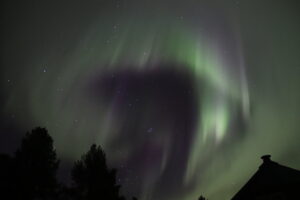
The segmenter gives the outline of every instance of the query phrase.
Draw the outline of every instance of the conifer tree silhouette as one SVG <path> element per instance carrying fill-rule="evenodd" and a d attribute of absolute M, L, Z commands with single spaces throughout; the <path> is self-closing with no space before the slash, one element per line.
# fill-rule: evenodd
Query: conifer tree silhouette
<path fill-rule="evenodd" d="M 201 195 L 198 199 L 199 200 L 208 200 L 206 198 Z"/>
<path fill-rule="evenodd" d="M 59 165 L 59 161 L 56 156 L 56 152 L 53 146 L 53 141 L 47 130 L 44 128 L 37 127 L 30 132 L 27 132 L 21 143 L 21 147 L 16 151 L 15 156 L 14 163 L 15 169 L 14 185 L 13 190 L 17 192 L 15 192 L 15 199 L 22 199 L 26 200 L 39 199 L 53 199 L 57 188 L 56 172 Z"/>
<path fill-rule="evenodd" d="M 116 169 L 108 169 L 106 161 L 106 157 L 104 152 L 100 146 L 93 144 L 88 152 L 82 156 L 80 160 L 76 161 L 73 167 L 71 174 L 72 179 L 75 191 L 75 199 L 86 200 L 124 200 L 125 197 L 119 196 L 119 192 L 120 186 L 116 184 Z"/>
<path fill-rule="evenodd" d="M 12 180 L 13 168 L 13 158 L 9 155 L 1 153 L 0 156 L 0 191 L 1 191 L 0 195 L 5 197 L 6 196 L 10 196 L 12 192 L 13 178 Z"/>

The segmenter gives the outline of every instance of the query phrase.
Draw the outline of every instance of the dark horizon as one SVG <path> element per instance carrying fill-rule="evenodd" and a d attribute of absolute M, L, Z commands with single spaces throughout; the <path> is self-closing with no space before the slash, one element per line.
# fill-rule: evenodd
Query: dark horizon
<path fill-rule="evenodd" d="M 13 156 L 6 154 L 0 153 L 0 180 L 1 196 L 5 198 L 28 200 L 40 199 L 43 200 L 94 200 L 98 199 L 115 200 L 124 200 L 128 199 L 137 200 L 136 196 L 128 195 L 131 191 L 123 191 L 119 174 L 119 169 L 113 168 L 108 165 L 109 158 L 101 147 L 96 144 L 92 144 L 87 152 L 82 154 L 80 158 L 73 162 L 73 166 L 66 172 L 70 177 L 71 184 L 60 182 L 57 178 L 57 174 L 61 161 L 57 156 L 53 141 L 46 128 L 37 127 L 26 133 L 22 139 L 20 147 L 16 150 Z M 295 199 L 299 197 L 298 190 L 300 183 L 300 171 L 277 163 L 271 159 L 271 155 L 264 155 L 260 157 L 263 161 L 256 172 L 241 188 L 231 199 L 236 200 L 269 199 Z M 201 194 L 197 200 L 206 200 L 206 198 Z"/>

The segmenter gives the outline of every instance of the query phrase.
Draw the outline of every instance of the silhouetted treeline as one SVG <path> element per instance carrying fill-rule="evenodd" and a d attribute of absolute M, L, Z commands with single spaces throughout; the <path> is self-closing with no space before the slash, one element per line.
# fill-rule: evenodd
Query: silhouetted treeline
<path fill-rule="evenodd" d="M 53 140 L 45 128 L 38 127 L 27 133 L 21 141 L 21 145 L 13 155 L 0 154 L 0 199 L 29 200 L 126 200 L 125 197 L 120 195 L 120 186 L 116 182 L 116 178 L 117 170 L 108 168 L 106 161 L 106 155 L 100 146 L 93 144 L 86 154 L 82 155 L 81 159 L 75 162 L 71 171 L 72 186 L 67 186 L 58 182 L 56 177 L 58 168 L 60 163 L 53 145 Z M 198 200 L 206 200 L 202 196 Z M 132 200 L 137 200 L 137 197 L 132 197 Z"/>
<path fill-rule="evenodd" d="M 119 194 L 120 186 L 116 182 L 116 169 L 110 169 L 107 167 L 105 154 L 101 147 L 93 144 L 87 153 L 82 156 L 81 159 L 75 162 L 71 172 L 72 182 L 72 186 L 68 187 L 58 182 L 56 176 L 59 165 L 59 161 L 57 157 L 56 152 L 53 146 L 53 140 L 45 128 L 38 127 L 27 133 L 22 140 L 20 148 L 11 156 L 4 154 L 0 154 L 0 183 L 1 193 L 0 199 L 33 200 L 50 200 L 54 199 L 71 200 L 125 200 L 125 198 Z"/>
<path fill-rule="evenodd" d="M 1 188 L 4 188 L 2 193 L 11 199 L 21 199 L 25 200 L 38 199 L 56 199 L 56 192 L 58 188 L 58 184 L 56 178 L 56 172 L 59 166 L 59 162 L 56 156 L 56 152 L 53 148 L 53 141 L 46 129 L 41 128 L 37 128 L 27 133 L 23 139 L 22 138 L 21 146 L 15 153 L 13 158 L 7 155 L 1 155 Z"/>

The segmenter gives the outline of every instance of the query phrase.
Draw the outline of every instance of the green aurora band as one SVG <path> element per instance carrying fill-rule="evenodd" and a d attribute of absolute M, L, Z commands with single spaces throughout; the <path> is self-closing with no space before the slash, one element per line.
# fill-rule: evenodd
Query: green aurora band
<path fill-rule="evenodd" d="M 300 71 L 298 67 L 299 39 L 300 27 L 295 20 L 296 12 L 288 6 L 281 9 L 282 4 L 275 5 L 266 19 L 263 10 L 249 2 L 241 8 L 243 12 L 234 11 L 223 3 L 218 6 L 207 6 L 214 12 L 223 11 L 217 14 L 217 20 L 212 20 L 212 26 L 206 26 L 204 22 L 210 15 L 201 22 L 197 22 L 185 11 L 186 17 L 168 10 L 166 5 L 152 14 L 146 7 L 137 13 L 132 12 L 135 8 L 122 12 L 102 13 L 88 25 L 81 25 L 79 37 L 73 40 L 67 40 L 69 32 L 53 42 L 47 40 L 44 51 L 35 51 L 24 65 L 13 68 L 6 67 L 1 76 L 10 81 L 3 88 L 6 97 L 2 111 L 9 116 L 13 113 L 19 127 L 26 130 L 36 126 L 45 126 L 53 136 L 59 157 L 64 161 L 71 163 L 87 150 L 92 143 L 101 144 L 108 155 L 109 163 L 118 168 L 126 161 L 134 151 L 133 144 L 127 146 L 121 145 L 117 151 L 112 144 L 119 137 L 123 127 L 114 120 L 114 103 L 94 105 L 86 92 L 91 80 L 105 73 L 113 73 L 122 70 L 144 71 L 158 66 L 162 63 L 174 64 L 174 71 L 190 73 L 196 86 L 199 104 L 197 116 L 196 130 L 192 133 L 191 144 L 182 182 L 183 192 L 165 195 L 174 200 L 192 200 L 203 194 L 210 199 L 229 199 L 259 166 L 259 156 L 266 153 L 274 154 L 274 160 L 300 169 L 299 143 L 300 139 L 298 122 L 300 110 L 299 77 Z M 165 169 L 170 153 L 171 138 L 167 135 L 166 130 L 161 129 L 156 131 L 157 141 L 163 148 L 161 165 L 159 171 L 148 170 L 142 177 L 141 189 L 138 196 L 140 200 L 151 200 L 157 183 Z M 245 129 L 236 128 L 237 118 L 245 124 Z M 122 182 L 124 192 L 133 188 L 126 182 Z M 241 22 L 234 20 L 232 12 L 239 16 Z M 251 14 L 256 11 L 255 21 L 245 13 Z M 201 8 L 201 2 L 198 8 L 204 12 L 207 7 Z M 145 108 L 144 118 L 147 119 L 147 109 Z M 264 8 L 268 8 L 268 3 L 263 3 Z M 2 62 L 8 65 L 9 59 Z M 267 38 L 273 32 L 274 36 Z"/>
<path fill-rule="evenodd" d="M 86 133 L 92 122 L 93 132 L 100 133 L 92 139 L 101 144 L 109 152 L 115 152 L 108 146 L 121 131 L 121 127 L 116 126 L 110 116 L 112 106 L 100 108 L 100 113 L 87 108 L 81 106 L 89 104 L 82 98 L 86 80 L 93 76 L 96 70 L 102 71 L 113 70 L 117 65 L 119 71 L 119 67 L 137 66 L 137 70 L 143 70 L 147 67 L 155 66 L 156 63 L 177 63 L 177 66 L 188 68 L 179 70 L 186 70 L 192 73 L 197 84 L 204 84 L 204 89 L 202 85 L 201 109 L 198 113 L 198 127 L 193 139 L 193 144 L 190 148 L 185 181 L 187 185 L 199 175 L 199 179 L 204 178 L 197 172 L 204 161 L 200 158 L 206 158 L 224 138 L 229 130 L 228 128 L 236 109 L 241 109 L 246 120 L 249 115 L 249 96 L 242 58 L 237 57 L 236 66 L 230 66 L 225 62 L 226 58 L 221 53 L 226 50 L 211 42 L 199 33 L 195 34 L 185 31 L 189 28 L 174 24 L 164 30 L 160 27 L 156 34 L 152 26 L 137 35 L 131 34 L 136 32 L 135 27 L 126 28 L 118 39 L 109 39 L 103 44 L 102 28 L 91 30 L 79 44 L 70 59 L 63 60 L 56 72 L 47 72 L 52 73 L 50 78 L 41 76 L 39 82 L 40 87 L 36 87 L 31 94 L 31 107 L 33 111 L 33 116 L 36 120 L 36 124 L 44 124 L 45 122 L 56 121 L 45 125 L 52 131 L 61 133 L 57 146 L 63 148 L 64 156 L 75 159 L 87 148 L 88 141 L 81 135 Z M 85 148 L 76 148 L 65 146 L 64 142 L 75 135 Z M 50 90 L 54 93 L 61 88 L 70 92 L 68 96 L 63 95 L 59 96 L 55 94 L 49 96 L 45 94 Z M 118 163 L 121 157 L 117 153 L 110 153 L 111 163 Z M 44 58 L 49 60 L 37 61 L 37 67 L 44 63 L 51 63 L 52 58 Z M 155 186 L 145 182 L 146 191 Z M 122 154 L 130 154 L 130 150 L 122 148 Z M 45 104 L 50 106 L 45 113 Z M 198 195 L 200 191 L 196 191 L 192 196 Z M 156 180 L 152 180 L 148 182 L 154 184 Z M 149 194 L 145 191 L 145 199 Z M 192 199 L 188 195 L 185 199 Z M 46 89 L 45 86 L 52 86 Z M 76 121 L 76 128 L 73 127 Z"/>

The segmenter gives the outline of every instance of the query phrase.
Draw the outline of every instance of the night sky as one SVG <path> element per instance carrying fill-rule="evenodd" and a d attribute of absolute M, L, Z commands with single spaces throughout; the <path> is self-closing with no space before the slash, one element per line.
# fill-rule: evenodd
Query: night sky
<path fill-rule="evenodd" d="M 1 6 L 0 124 L 0 152 L 13 153 L 19 145 L 25 132 L 37 126 L 46 127 L 53 139 L 61 163 L 59 177 L 68 183 L 67 172 L 74 161 L 87 151 L 92 142 L 103 146 L 107 156 L 109 165 L 118 169 L 118 181 L 122 186 L 122 194 L 130 196 L 135 195 L 141 200 L 191 200 L 203 195 L 211 200 L 222 200 L 231 198 L 256 170 L 261 162 L 259 156 L 272 153 L 272 160 L 300 170 L 300 4 L 294 0 L 152 0 L 45 1 L 8 1 Z"/>

